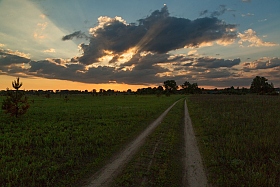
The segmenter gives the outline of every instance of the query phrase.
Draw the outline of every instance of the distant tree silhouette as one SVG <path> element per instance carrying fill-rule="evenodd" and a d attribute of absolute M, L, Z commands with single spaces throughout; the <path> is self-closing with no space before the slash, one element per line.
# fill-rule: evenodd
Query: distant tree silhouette
<path fill-rule="evenodd" d="M 3 101 L 2 105 L 2 109 L 5 110 L 5 113 L 9 113 L 12 117 L 13 116 L 17 117 L 26 113 L 30 105 L 29 106 L 28 100 L 24 93 L 24 91 L 19 91 L 19 89 L 22 85 L 22 84 L 19 80 L 19 78 L 16 79 L 16 80 L 12 82 L 12 85 L 15 90 L 16 91 L 8 90 L 7 88 L 7 98 Z"/>
<path fill-rule="evenodd" d="M 274 92 L 274 88 L 273 83 L 269 84 L 267 81 L 269 80 L 264 77 L 256 76 L 253 80 L 250 87 L 250 91 L 253 93 L 260 93 L 258 94 L 270 93 Z"/>
<path fill-rule="evenodd" d="M 93 89 L 92 92 L 92 96 L 98 95 L 97 94 L 97 93 L 96 89 Z"/>
<path fill-rule="evenodd" d="M 196 93 L 200 93 L 202 91 L 200 90 L 202 89 L 198 88 L 198 84 L 196 83 L 191 84 L 190 82 L 186 81 L 185 81 L 183 85 L 181 85 L 182 88 L 184 93 L 192 94 Z"/>
<path fill-rule="evenodd" d="M 168 95 L 176 93 L 176 92 L 178 88 L 177 84 L 175 80 L 166 80 L 168 81 L 164 81 L 165 92 L 167 96 Z"/>

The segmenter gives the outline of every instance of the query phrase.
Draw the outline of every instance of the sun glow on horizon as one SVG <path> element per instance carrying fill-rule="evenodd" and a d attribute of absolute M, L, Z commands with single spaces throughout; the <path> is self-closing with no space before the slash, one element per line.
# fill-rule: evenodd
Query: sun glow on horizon
<path fill-rule="evenodd" d="M 130 89 L 135 92 L 138 88 L 145 88 L 150 86 L 154 87 L 156 85 L 133 85 L 122 83 L 117 83 L 113 82 L 105 84 L 84 83 L 65 80 L 51 79 L 42 78 L 34 77 L 25 77 L 24 74 L 22 78 L 20 75 L 20 80 L 23 84 L 23 85 L 21 89 L 26 90 L 80 90 L 86 90 L 90 91 L 94 89 L 98 90 L 103 89 L 107 90 L 109 89 L 117 91 L 128 91 L 126 90 Z M 0 84 L 0 90 L 6 90 L 7 88 L 12 89 L 12 81 L 14 81 L 18 76 L 15 76 L 1 75 Z"/>

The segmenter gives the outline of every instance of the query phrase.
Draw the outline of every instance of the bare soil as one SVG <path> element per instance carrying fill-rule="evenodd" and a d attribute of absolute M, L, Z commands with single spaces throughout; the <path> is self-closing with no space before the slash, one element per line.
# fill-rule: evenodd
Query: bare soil
<path fill-rule="evenodd" d="M 177 102 L 175 102 L 151 124 L 133 141 L 126 146 L 122 151 L 113 156 L 107 165 L 106 165 L 88 179 L 82 182 L 84 185 L 84 187 L 108 187 L 115 177 L 121 172 L 123 168 L 130 160 L 140 147 L 144 144 L 145 140 L 161 122 L 166 115 L 169 111 Z M 207 179 L 204 170 L 201 158 L 195 137 L 193 129 L 186 102 L 185 103 L 185 128 L 184 132 L 185 142 L 185 156 L 183 160 L 184 170 L 183 185 L 190 187 L 207 187 Z"/>

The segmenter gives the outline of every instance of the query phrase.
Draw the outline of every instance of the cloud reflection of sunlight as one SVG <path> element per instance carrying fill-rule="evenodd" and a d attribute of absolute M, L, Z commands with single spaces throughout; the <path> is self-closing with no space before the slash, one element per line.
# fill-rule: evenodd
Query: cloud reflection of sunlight
<path fill-rule="evenodd" d="M 132 58 L 137 52 L 137 47 L 133 47 L 131 48 L 126 51 L 121 55 L 120 54 L 119 62 L 122 63 L 126 62 L 132 59 Z"/>

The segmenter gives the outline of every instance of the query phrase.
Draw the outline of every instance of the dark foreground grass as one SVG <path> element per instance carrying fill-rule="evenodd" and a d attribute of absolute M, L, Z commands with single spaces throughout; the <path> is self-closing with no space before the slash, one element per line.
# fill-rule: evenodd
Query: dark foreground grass
<path fill-rule="evenodd" d="M 184 111 L 184 102 L 185 101 L 181 100 L 173 107 L 159 126 L 155 130 L 147 139 L 144 145 L 129 163 L 122 173 L 117 178 L 112 186 L 119 187 L 147 186 L 148 187 L 154 186 L 167 187 L 175 187 L 182 186 L 183 164 L 182 160 L 183 150 L 183 132 L 184 127 L 183 123 Z"/>
<path fill-rule="evenodd" d="M 200 147 L 208 173 L 208 180 L 215 186 L 230 186 L 234 187 L 239 186 L 280 186 L 280 96 L 267 96 L 251 95 L 241 96 L 219 95 L 200 95 L 190 97 L 188 101 L 188 106 L 193 125 L 199 141 Z"/>
<path fill-rule="evenodd" d="M 27 114 L 17 119 L 6 116 L 2 110 L 0 113 L 0 186 L 71 186 L 88 172 L 93 172 L 102 166 L 107 159 L 125 143 L 130 140 L 147 126 L 152 121 L 158 117 L 165 109 L 181 96 L 162 97 L 150 96 L 113 96 L 93 97 L 89 95 L 69 95 L 69 101 L 65 102 L 64 97 L 54 96 L 49 98 L 33 96 L 29 100 L 34 100 Z M 0 102 L 4 98 L 0 96 Z"/>

